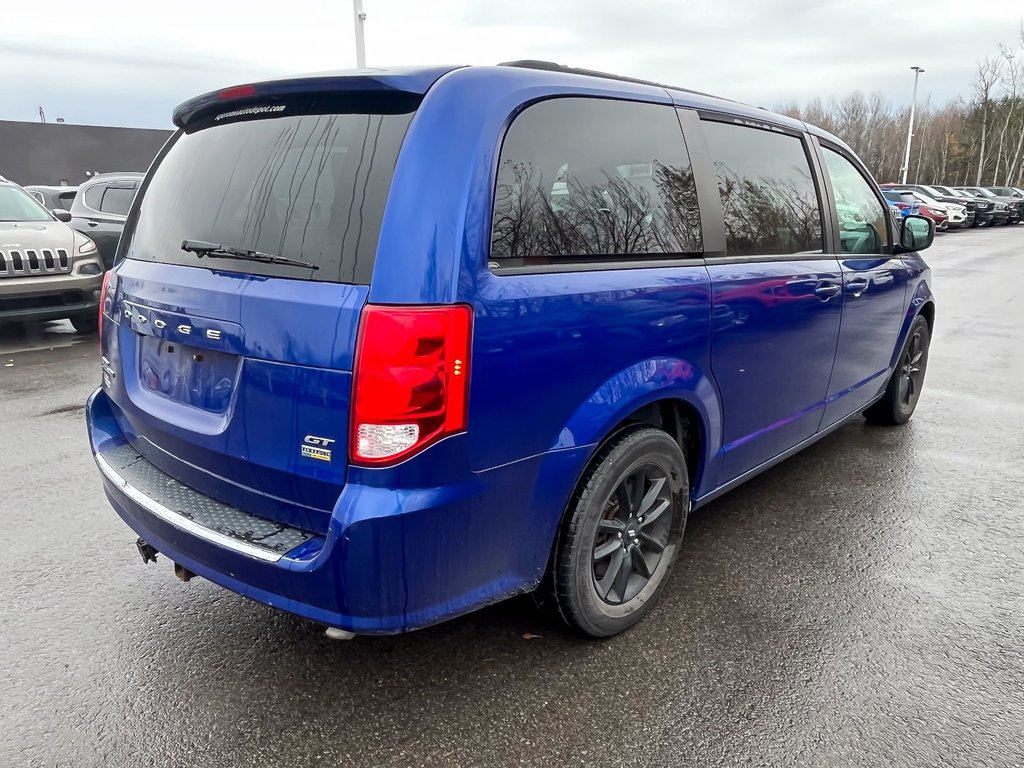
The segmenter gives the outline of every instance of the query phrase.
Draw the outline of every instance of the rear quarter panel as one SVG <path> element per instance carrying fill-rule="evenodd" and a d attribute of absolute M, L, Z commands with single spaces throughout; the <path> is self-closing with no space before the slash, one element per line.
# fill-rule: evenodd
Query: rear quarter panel
<path fill-rule="evenodd" d="M 459 69 L 440 79 L 426 97 L 410 127 L 397 167 L 383 222 L 369 301 L 387 304 L 466 302 L 474 306 L 474 340 L 470 391 L 469 458 L 472 469 L 479 471 L 542 454 L 596 445 L 628 413 L 653 400 L 672 396 L 689 401 L 703 416 L 708 435 L 720 434 L 716 389 L 708 375 L 711 282 L 701 260 L 686 266 L 538 274 L 494 274 L 487 268 L 495 171 L 505 130 L 519 112 L 538 100 L 558 96 L 589 96 L 673 104 L 664 88 L 509 67 Z"/>

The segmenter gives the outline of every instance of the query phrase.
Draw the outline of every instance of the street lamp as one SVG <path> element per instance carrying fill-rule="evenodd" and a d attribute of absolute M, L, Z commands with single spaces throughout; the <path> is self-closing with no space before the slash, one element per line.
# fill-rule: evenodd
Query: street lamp
<path fill-rule="evenodd" d="M 353 0 L 353 10 L 355 30 L 356 64 L 357 68 L 363 69 L 366 65 L 365 58 L 364 27 L 366 16 L 362 8 L 362 0 Z"/>
<path fill-rule="evenodd" d="M 919 77 L 925 70 L 917 65 L 910 68 L 915 72 L 914 84 L 906 147 L 904 159 L 901 169 L 901 183 L 906 185 L 910 158 L 916 103 L 916 97 Z"/>

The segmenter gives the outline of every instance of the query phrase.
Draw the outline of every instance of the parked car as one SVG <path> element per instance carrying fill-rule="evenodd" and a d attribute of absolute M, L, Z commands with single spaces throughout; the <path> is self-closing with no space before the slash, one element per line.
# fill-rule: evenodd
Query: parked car
<path fill-rule="evenodd" d="M 883 195 L 898 206 L 905 206 L 906 215 L 919 215 L 927 217 L 934 222 L 938 231 L 945 231 L 949 225 L 949 218 L 944 208 L 938 207 L 931 207 L 923 203 L 910 190 L 899 190 L 888 188 L 882 188 Z"/>
<path fill-rule="evenodd" d="M 1009 216 L 1008 206 L 1004 203 L 1000 203 L 989 198 L 972 194 L 961 189 L 943 185 L 931 184 L 930 187 L 968 201 L 974 202 L 976 206 L 976 225 L 981 226 L 986 224 L 991 225 L 1001 225 L 1006 223 Z"/>
<path fill-rule="evenodd" d="M 911 215 L 919 215 L 920 208 L 920 204 L 912 195 L 892 190 L 882 186 L 881 191 L 886 200 L 896 207 L 900 212 L 901 217 L 905 217 Z"/>
<path fill-rule="evenodd" d="M 926 194 L 910 186 L 883 185 L 883 190 L 890 190 L 902 193 L 908 193 L 920 204 L 921 214 L 930 217 L 926 210 L 933 212 L 937 215 L 946 217 L 946 228 L 957 228 L 968 226 L 968 212 L 966 206 L 959 204 L 942 203 Z M 973 211 L 970 216 L 971 223 L 973 223 Z"/>
<path fill-rule="evenodd" d="M 96 330 L 98 301 L 102 280 L 102 270 L 94 242 L 86 236 L 72 230 L 65 221 L 71 217 L 63 211 L 64 220 L 42 207 L 32 195 L 16 184 L 0 181 L 0 321 L 70 319 L 75 329 L 82 333 Z"/>
<path fill-rule="evenodd" d="M 979 202 L 975 200 L 954 195 L 945 194 L 935 187 L 927 185 L 912 185 L 908 188 L 948 207 L 963 208 L 964 221 L 958 226 L 967 227 L 979 226 L 979 205 L 984 205 L 983 222 L 991 221 L 991 204 Z M 954 223 L 951 217 L 951 224 Z"/>
<path fill-rule="evenodd" d="M 115 251 L 131 204 L 143 175 L 138 173 L 109 173 L 95 175 L 80 185 L 71 207 L 72 225 L 75 229 L 87 235 L 95 241 L 106 268 L 112 267 Z"/>
<path fill-rule="evenodd" d="M 984 188 L 1000 197 L 1007 198 L 1024 199 L 1024 193 L 1017 189 L 1017 188 L 1004 186 L 1002 187 L 993 186 Z"/>
<path fill-rule="evenodd" d="M 934 239 L 934 223 L 913 214 L 894 227 L 878 187 L 852 151 L 836 137 L 791 118 L 697 93 L 530 61 L 494 67 L 381 69 L 325 74 L 235 87 L 193 98 L 174 111 L 176 131 L 145 178 L 102 292 L 102 384 L 86 405 L 90 440 L 110 503 L 137 535 L 143 560 L 164 553 L 183 580 L 199 575 L 242 595 L 327 625 L 332 637 L 409 631 L 536 589 L 556 614 L 584 635 L 609 636 L 630 627 L 656 605 L 678 556 L 687 514 L 862 413 L 874 424 L 902 424 L 914 413 L 925 375 L 934 309 L 929 268 L 917 253 Z M 738 322 L 751 299 L 758 322 Z"/>
<path fill-rule="evenodd" d="M 78 186 L 54 186 L 30 185 L 23 188 L 48 210 L 62 210 L 69 211 L 78 189 Z"/>
<path fill-rule="evenodd" d="M 965 192 L 993 200 L 996 206 L 996 210 L 999 211 L 1001 205 L 1005 208 L 1007 215 L 1006 224 L 1014 224 L 1020 221 L 1024 216 L 1024 200 L 1009 196 L 1005 197 L 997 195 L 986 189 L 981 187 L 957 187 Z"/>

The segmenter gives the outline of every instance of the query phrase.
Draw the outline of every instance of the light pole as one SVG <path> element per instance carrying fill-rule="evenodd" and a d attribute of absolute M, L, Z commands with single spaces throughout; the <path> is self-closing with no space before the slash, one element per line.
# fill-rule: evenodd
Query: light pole
<path fill-rule="evenodd" d="M 914 66 L 910 68 L 915 72 L 914 84 L 907 139 L 906 148 L 904 159 L 901 169 L 901 184 L 906 184 L 910 158 L 916 103 L 916 98 L 919 75 L 926 70 L 918 66 Z"/>
<path fill-rule="evenodd" d="M 362 0 L 353 0 L 353 8 L 355 32 L 356 60 L 356 66 L 361 69 L 366 67 L 365 54 L 364 27 L 366 15 L 363 11 L 362 4 Z"/>

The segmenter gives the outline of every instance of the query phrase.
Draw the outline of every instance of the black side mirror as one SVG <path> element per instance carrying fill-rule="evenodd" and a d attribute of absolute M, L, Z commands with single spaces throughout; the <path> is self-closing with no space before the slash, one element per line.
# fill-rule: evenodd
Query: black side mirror
<path fill-rule="evenodd" d="M 71 221 L 73 217 L 69 211 L 59 208 L 52 211 L 53 214 L 58 220 L 66 223 Z"/>
<path fill-rule="evenodd" d="M 900 250 L 905 252 L 925 250 L 933 243 L 935 231 L 934 222 L 926 217 L 915 215 L 910 215 L 902 218 L 900 229 Z"/>

